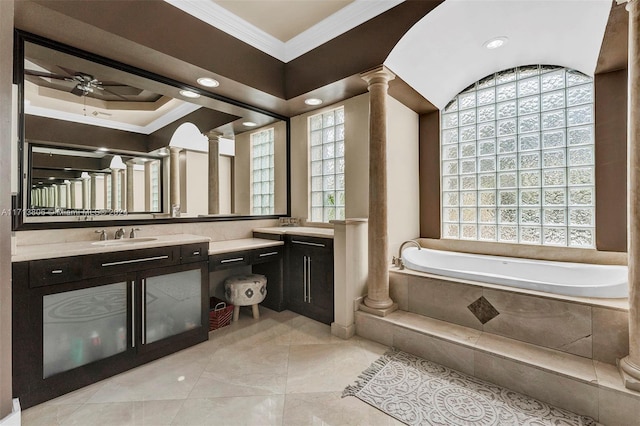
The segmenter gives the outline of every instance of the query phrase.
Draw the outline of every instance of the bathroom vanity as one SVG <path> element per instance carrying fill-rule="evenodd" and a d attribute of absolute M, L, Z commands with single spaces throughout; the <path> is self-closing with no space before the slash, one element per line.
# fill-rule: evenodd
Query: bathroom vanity
<path fill-rule="evenodd" d="M 14 256 L 13 269 L 13 394 L 19 398 L 23 407 L 28 407 L 203 341 L 208 339 L 209 280 L 208 255 L 209 239 L 190 235 L 174 235 L 166 237 L 40 245 Z"/>
<path fill-rule="evenodd" d="M 254 230 L 254 237 L 277 239 L 285 242 L 285 259 L 284 266 L 285 284 L 283 296 L 287 309 L 329 325 L 334 319 L 334 274 L 333 229 L 327 228 L 293 227 L 276 227 L 274 228 L 263 228 Z"/>

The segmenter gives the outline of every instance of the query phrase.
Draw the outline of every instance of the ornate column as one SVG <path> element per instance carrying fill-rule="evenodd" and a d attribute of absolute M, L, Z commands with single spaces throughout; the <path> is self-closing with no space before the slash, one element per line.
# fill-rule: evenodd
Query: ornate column
<path fill-rule="evenodd" d="M 72 204 L 71 191 L 71 183 L 69 180 L 65 180 L 64 182 L 66 189 L 66 208 L 74 208 L 74 205 Z"/>
<path fill-rule="evenodd" d="M 69 188 L 69 192 L 70 208 L 75 210 L 76 206 L 76 181 L 75 179 L 71 181 L 70 180 Z"/>
<path fill-rule="evenodd" d="M 368 84 L 368 89 L 370 93 L 369 132 L 369 207 L 368 230 L 368 294 L 361 309 L 380 316 L 384 316 L 396 310 L 397 306 L 389 296 L 389 278 L 388 269 L 390 261 L 388 254 L 387 189 L 387 170 L 386 152 L 387 133 L 386 122 L 387 118 L 386 103 L 388 82 L 396 76 L 383 66 L 381 66 L 360 75 Z"/>
<path fill-rule="evenodd" d="M 111 195 L 110 193 L 111 201 L 111 210 L 115 211 L 118 210 L 118 196 L 119 174 L 119 169 L 113 168 L 111 170 Z"/>
<path fill-rule="evenodd" d="M 97 180 L 99 175 L 95 173 L 91 173 L 93 174 L 90 174 L 90 207 L 93 211 L 97 209 Z"/>
<path fill-rule="evenodd" d="M 220 134 L 216 132 L 209 132 L 207 135 L 209 143 L 208 148 L 208 195 L 208 214 L 216 214 L 220 213 L 220 199 L 219 176 L 219 140 Z"/>
<path fill-rule="evenodd" d="M 629 292 L 629 355 L 619 360 L 618 364 L 625 386 L 630 389 L 640 391 L 640 175 L 638 171 L 640 167 L 640 0 L 630 0 L 626 6 L 629 16 L 628 86 L 628 196 L 628 270 Z"/>
<path fill-rule="evenodd" d="M 170 201 L 169 205 L 171 214 L 173 216 L 179 216 L 180 206 L 180 154 L 181 148 L 174 147 L 170 147 L 170 171 L 169 176 L 170 186 Z"/>
<path fill-rule="evenodd" d="M 83 176 L 81 179 L 82 187 L 82 209 L 87 210 L 90 208 L 90 191 L 89 182 L 90 178 L 87 173 L 87 176 Z"/>

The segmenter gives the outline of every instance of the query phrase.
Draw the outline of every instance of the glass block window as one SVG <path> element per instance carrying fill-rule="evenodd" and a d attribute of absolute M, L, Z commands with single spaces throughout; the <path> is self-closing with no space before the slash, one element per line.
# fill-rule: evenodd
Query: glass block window
<path fill-rule="evenodd" d="M 310 197 L 310 216 L 312 222 L 328 222 L 332 220 L 341 220 L 345 218 L 345 179 L 344 108 L 340 107 L 336 109 L 309 117 L 310 171 L 311 190 Z"/>
<path fill-rule="evenodd" d="M 554 66 L 534 65 L 505 70 L 488 76 L 462 91 L 441 111 L 441 178 L 442 238 L 590 248 L 595 246 L 594 86 L 591 78 L 577 71 Z"/>
<path fill-rule="evenodd" d="M 252 213 L 257 215 L 274 214 L 274 129 L 270 128 L 250 135 L 251 142 L 252 164 Z"/>
<path fill-rule="evenodd" d="M 160 177 L 160 161 L 156 160 L 150 164 L 151 170 L 150 172 L 151 176 L 150 188 L 151 194 L 151 203 L 150 207 L 152 212 L 160 211 L 159 201 L 160 195 L 160 183 L 159 185 Z"/>

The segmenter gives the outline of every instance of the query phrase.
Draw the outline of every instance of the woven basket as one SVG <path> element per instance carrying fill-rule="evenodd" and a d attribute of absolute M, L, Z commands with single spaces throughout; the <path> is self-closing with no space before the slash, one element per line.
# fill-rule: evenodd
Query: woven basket
<path fill-rule="evenodd" d="M 209 323 L 209 331 L 212 331 L 230 324 L 232 316 L 234 306 L 222 300 L 215 297 L 211 297 L 210 300 Z"/>

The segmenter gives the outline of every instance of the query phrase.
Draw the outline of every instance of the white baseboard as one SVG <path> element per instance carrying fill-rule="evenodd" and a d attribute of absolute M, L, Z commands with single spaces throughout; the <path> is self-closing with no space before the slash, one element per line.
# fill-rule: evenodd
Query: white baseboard
<path fill-rule="evenodd" d="M 0 426 L 21 426 L 21 409 L 18 398 L 13 399 L 13 404 L 12 413 L 0 420 Z"/>

